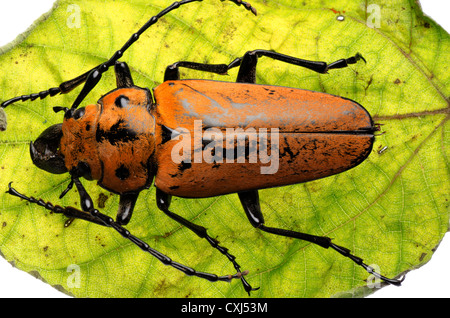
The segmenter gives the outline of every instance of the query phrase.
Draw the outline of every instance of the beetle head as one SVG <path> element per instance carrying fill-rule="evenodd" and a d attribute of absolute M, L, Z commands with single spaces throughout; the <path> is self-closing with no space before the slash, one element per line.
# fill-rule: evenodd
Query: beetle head
<path fill-rule="evenodd" d="M 35 142 L 30 142 L 30 152 L 31 158 L 34 164 L 41 169 L 54 174 L 60 174 L 68 172 L 64 162 L 64 158 L 59 151 L 62 134 L 62 124 L 56 124 L 51 126 L 42 132 Z"/>

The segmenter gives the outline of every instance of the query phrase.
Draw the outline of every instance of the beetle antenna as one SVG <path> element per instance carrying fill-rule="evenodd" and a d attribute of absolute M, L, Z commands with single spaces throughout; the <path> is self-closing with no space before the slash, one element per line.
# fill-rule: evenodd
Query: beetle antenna
<path fill-rule="evenodd" d="M 59 106 L 55 106 L 54 108 L 53 106 L 53 110 L 56 114 L 57 113 L 61 111 L 64 111 L 66 113 L 69 109 L 70 108 Z"/>
<path fill-rule="evenodd" d="M 124 45 L 112 55 L 110 59 L 91 70 L 92 71 L 86 73 L 85 84 L 73 103 L 71 109 L 73 110 L 77 108 L 85 98 L 98 83 L 101 79 L 103 73 L 104 73 L 119 60 L 132 44 L 136 42 L 145 31 L 154 24 L 158 22 L 158 20 L 167 14 L 183 5 L 194 2 L 203 0 L 181 0 L 181 1 L 172 3 L 172 4 L 151 18 L 136 32 L 132 34 L 132 35 Z M 248 3 L 241 0 L 229 0 L 238 5 L 243 5 L 248 10 L 256 15 L 256 10 Z"/>
<path fill-rule="evenodd" d="M 24 102 L 30 100 L 32 101 L 38 98 L 42 99 L 48 96 L 54 96 L 58 94 L 66 94 L 83 83 L 85 84 L 72 106 L 72 109 L 76 109 L 82 101 L 101 79 L 103 73 L 107 71 L 112 66 L 121 58 L 124 53 L 133 43 L 139 39 L 140 35 L 146 31 L 149 27 L 157 22 L 161 17 L 183 5 L 193 2 L 200 2 L 204 0 L 179 0 L 181 1 L 176 1 L 156 15 L 150 18 L 137 32 L 133 34 L 125 44 L 117 51 L 113 55 L 109 60 L 95 67 L 73 79 L 61 83 L 58 87 L 54 87 L 44 91 L 27 95 L 18 96 L 7 100 L 1 103 L 0 107 L 4 108 L 12 104 L 20 101 Z M 241 0 L 228 0 L 239 6 L 243 6 L 247 10 L 251 11 L 255 15 L 257 15 L 256 9 L 249 3 Z"/>
<path fill-rule="evenodd" d="M 43 200 L 30 197 L 20 193 L 12 187 L 10 182 L 8 186 L 10 188 L 5 192 L 11 195 L 16 196 L 22 199 L 40 206 L 55 213 L 60 213 L 70 218 L 78 218 L 104 226 L 113 228 L 123 237 L 129 240 L 144 251 L 149 253 L 160 261 L 165 265 L 168 265 L 184 273 L 189 276 L 196 276 L 212 282 L 221 281 L 229 282 L 234 279 L 241 279 L 242 276 L 247 274 L 247 271 L 239 272 L 233 275 L 218 276 L 214 274 L 202 272 L 199 272 L 185 265 L 178 263 L 156 250 L 152 248 L 146 243 L 140 239 L 134 236 L 126 229 L 116 222 L 110 217 L 101 213 L 91 205 L 89 212 L 85 211 L 82 211 L 72 207 L 62 207 Z M 81 205 L 90 205 L 90 199 L 82 186 L 78 188 L 81 184 L 77 178 L 72 179 L 76 184 L 78 189 L 86 195 L 84 204 L 82 199 Z"/>

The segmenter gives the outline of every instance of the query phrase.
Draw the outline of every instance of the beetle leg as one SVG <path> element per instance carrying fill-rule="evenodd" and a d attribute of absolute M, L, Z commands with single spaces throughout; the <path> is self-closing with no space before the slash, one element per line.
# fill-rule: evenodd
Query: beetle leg
<path fill-rule="evenodd" d="M 242 58 L 240 58 L 234 61 L 235 64 L 241 64 L 237 78 L 237 82 L 246 83 L 256 83 L 256 68 L 258 57 L 264 56 L 287 63 L 306 68 L 319 73 L 326 73 L 330 69 L 341 68 L 346 67 L 350 64 L 354 64 L 361 59 L 364 61 L 366 60 L 358 53 L 354 56 L 346 59 L 341 59 L 330 64 L 325 63 L 327 62 L 305 60 L 286 55 L 272 51 L 264 50 L 256 50 L 247 52 Z"/>
<path fill-rule="evenodd" d="M 114 66 L 115 73 L 116 77 L 116 84 L 118 88 L 129 88 L 134 86 L 134 84 L 129 67 L 128 67 L 127 63 L 117 61 Z"/>
<path fill-rule="evenodd" d="M 228 249 L 220 246 L 218 241 L 207 234 L 207 229 L 203 227 L 193 223 L 174 213 L 169 210 L 171 196 L 165 193 L 157 188 L 156 193 L 156 199 L 158 208 L 162 211 L 168 216 L 177 222 L 186 227 L 192 231 L 201 238 L 205 238 L 211 246 L 219 251 L 224 255 L 230 260 L 234 266 L 238 274 L 241 273 L 240 266 L 235 260 L 235 256 L 228 253 Z M 260 288 L 253 288 L 245 279 L 242 275 L 241 280 L 247 293 L 250 295 L 250 292 Z"/>
<path fill-rule="evenodd" d="M 139 195 L 139 192 L 128 192 L 130 193 L 125 193 L 120 195 L 119 207 L 116 218 L 116 222 L 122 225 L 127 225 L 130 220 L 131 219 L 133 210 L 134 210 L 135 204 Z"/>
<path fill-rule="evenodd" d="M 166 68 L 164 77 L 164 81 L 171 80 L 180 80 L 179 67 L 182 67 L 201 71 L 219 74 L 220 75 L 226 75 L 228 70 L 229 70 L 229 66 L 225 64 L 209 64 L 192 62 L 184 61 L 180 61 L 170 65 Z"/>
<path fill-rule="evenodd" d="M 41 199 L 37 199 L 33 197 L 28 197 L 20 193 L 9 185 L 9 189 L 7 193 L 43 207 L 48 210 L 54 213 L 61 213 L 72 218 L 80 218 L 97 224 L 115 229 L 120 235 L 129 240 L 144 251 L 149 253 L 161 261 L 164 265 L 168 265 L 184 273 L 189 276 L 194 276 L 205 279 L 212 282 L 221 281 L 229 282 L 233 279 L 242 279 L 242 276 L 248 274 L 245 272 L 241 273 L 239 272 L 233 275 L 218 276 L 214 274 L 202 272 L 199 272 L 182 264 L 175 262 L 165 255 L 152 248 L 146 243 L 133 235 L 118 223 L 114 221 L 111 217 L 101 213 L 93 207 L 91 199 L 78 179 L 74 179 L 75 184 L 80 192 L 80 196 L 82 200 L 81 204 L 83 208 L 89 208 L 89 211 L 81 211 L 72 207 L 63 207 L 46 202 Z"/>
<path fill-rule="evenodd" d="M 221 75 L 227 75 L 228 70 L 232 68 L 237 67 L 241 64 L 241 58 L 237 58 L 227 65 L 225 64 L 214 64 L 200 63 L 185 61 L 180 61 L 167 66 L 164 77 L 164 81 L 173 80 L 179 80 L 180 78 L 179 67 L 182 67 L 201 71 L 206 72 L 213 73 Z"/>
<path fill-rule="evenodd" d="M 378 278 L 390 284 L 399 286 L 403 280 L 403 278 L 398 280 L 387 278 L 374 271 L 374 269 L 364 263 L 362 259 L 351 254 L 349 249 L 331 243 L 331 239 L 327 237 L 317 236 L 283 229 L 268 227 L 264 226 L 264 219 L 260 207 L 258 191 L 255 190 L 238 193 L 241 203 L 248 218 L 252 226 L 268 233 L 307 241 L 327 249 L 331 247 L 345 257 L 349 258 L 357 264 L 363 267 L 368 272 Z"/>

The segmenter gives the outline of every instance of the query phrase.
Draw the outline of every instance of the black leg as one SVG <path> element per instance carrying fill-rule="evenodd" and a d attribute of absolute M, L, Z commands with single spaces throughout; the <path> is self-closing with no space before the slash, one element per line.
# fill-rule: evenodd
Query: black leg
<path fill-rule="evenodd" d="M 229 282 L 233 279 L 239 279 L 247 273 L 237 273 L 233 275 L 218 276 L 210 273 L 198 272 L 191 268 L 179 263 L 175 262 L 165 255 L 153 249 L 146 243 L 133 235 L 127 230 L 108 216 L 99 212 L 98 210 L 94 208 L 92 200 L 81 184 L 78 179 L 74 179 L 75 184 L 80 193 L 81 201 L 81 205 L 83 209 L 87 209 L 90 211 L 81 211 L 72 207 L 53 206 L 50 202 L 46 202 L 41 199 L 37 199 L 33 197 L 28 197 L 20 193 L 9 185 L 9 189 L 7 193 L 43 207 L 55 213 L 61 213 L 71 218 L 80 218 L 84 220 L 115 229 L 120 235 L 129 240 L 144 251 L 149 253 L 163 263 L 183 272 L 189 276 L 194 276 L 202 278 L 212 282 L 221 281 Z"/>
<path fill-rule="evenodd" d="M 120 196 L 119 207 L 116 218 L 116 222 L 121 225 L 125 225 L 128 224 L 132 216 L 133 211 L 137 200 L 139 195 L 139 192 L 128 192 L 130 193 L 121 194 Z"/>
<path fill-rule="evenodd" d="M 117 61 L 114 66 L 115 73 L 116 77 L 116 84 L 118 88 L 129 88 L 134 86 L 134 83 L 128 66 L 125 62 L 121 62 Z"/>
<path fill-rule="evenodd" d="M 170 65 L 166 68 L 164 77 L 164 81 L 171 80 L 180 80 L 179 67 L 182 67 L 191 69 L 223 75 L 227 74 L 227 71 L 231 68 L 230 65 L 222 64 L 209 64 L 199 63 L 184 61 L 180 61 Z"/>
<path fill-rule="evenodd" d="M 361 59 L 365 61 L 363 57 L 358 53 L 354 56 L 346 59 L 341 59 L 332 63 L 328 64 L 325 62 L 310 61 L 297 58 L 271 51 L 263 50 L 254 50 L 246 53 L 243 57 L 238 59 L 233 62 L 235 64 L 241 64 L 237 78 L 237 82 L 248 83 L 256 83 L 256 68 L 258 57 L 264 56 L 287 63 L 307 68 L 318 73 L 327 73 L 328 70 L 333 69 L 346 67 L 350 64 L 354 64 Z"/>
<path fill-rule="evenodd" d="M 399 280 L 387 278 L 374 271 L 374 269 L 364 263 L 362 259 L 351 254 L 349 249 L 331 243 L 331 239 L 327 237 L 318 236 L 287 230 L 276 228 L 268 227 L 264 225 L 264 221 L 259 202 L 259 196 L 257 190 L 253 190 L 239 193 L 238 194 L 246 214 L 250 222 L 254 227 L 266 232 L 277 235 L 299 239 L 313 243 L 327 249 L 331 247 L 342 255 L 351 259 L 352 261 L 361 266 L 369 273 L 386 282 L 393 285 L 399 286 L 403 280 L 403 278 Z"/>
<path fill-rule="evenodd" d="M 238 273 L 241 273 L 240 265 L 235 261 L 235 256 L 228 253 L 228 249 L 220 246 L 218 241 L 208 235 L 206 228 L 193 223 L 174 213 L 169 210 L 171 196 L 165 193 L 157 188 L 156 196 L 157 204 L 158 208 L 171 218 L 182 225 L 186 227 L 192 231 L 201 238 L 205 238 L 212 247 L 216 249 L 228 258 Z M 250 296 L 250 292 L 260 288 L 252 288 L 250 284 L 246 280 L 242 274 L 241 280 L 246 291 Z"/>

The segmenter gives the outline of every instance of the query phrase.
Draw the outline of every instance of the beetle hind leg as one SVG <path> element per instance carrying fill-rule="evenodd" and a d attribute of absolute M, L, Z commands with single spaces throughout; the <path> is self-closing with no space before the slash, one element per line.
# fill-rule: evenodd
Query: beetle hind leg
<path fill-rule="evenodd" d="M 327 64 L 326 62 L 305 60 L 272 51 L 264 50 L 247 51 L 244 56 L 233 61 L 234 66 L 240 65 L 239 72 L 237 78 L 237 82 L 244 83 L 256 83 L 256 68 L 258 57 L 265 56 L 279 61 L 309 69 L 318 73 L 326 73 L 331 69 L 344 68 L 351 64 L 354 64 L 361 60 L 365 61 L 361 54 L 357 53 L 356 55 L 349 58 L 343 59 Z"/>
<path fill-rule="evenodd" d="M 327 249 L 331 248 L 338 252 L 342 255 L 350 259 L 358 265 L 364 268 L 369 273 L 382 280 L 383 281 L 393 285 L 399 286 L 403 280 L 403 278 L 398 280 L 387 278 L 374 271 L 374 269 L 364 263 L 362 259 L 352 254 L 349 249 L 342 247 L 331 242 L 330 238 L 321 236 L 317 236 L 299 232 L 288 230 L 264 226 L 264 219 L 260 208 L 259 197 L 257 190 L 252 190 L 238 193 L 241 203 L 250 222 L 254 227 L 271 234 L 294 238 L 310 242 Z"/>

